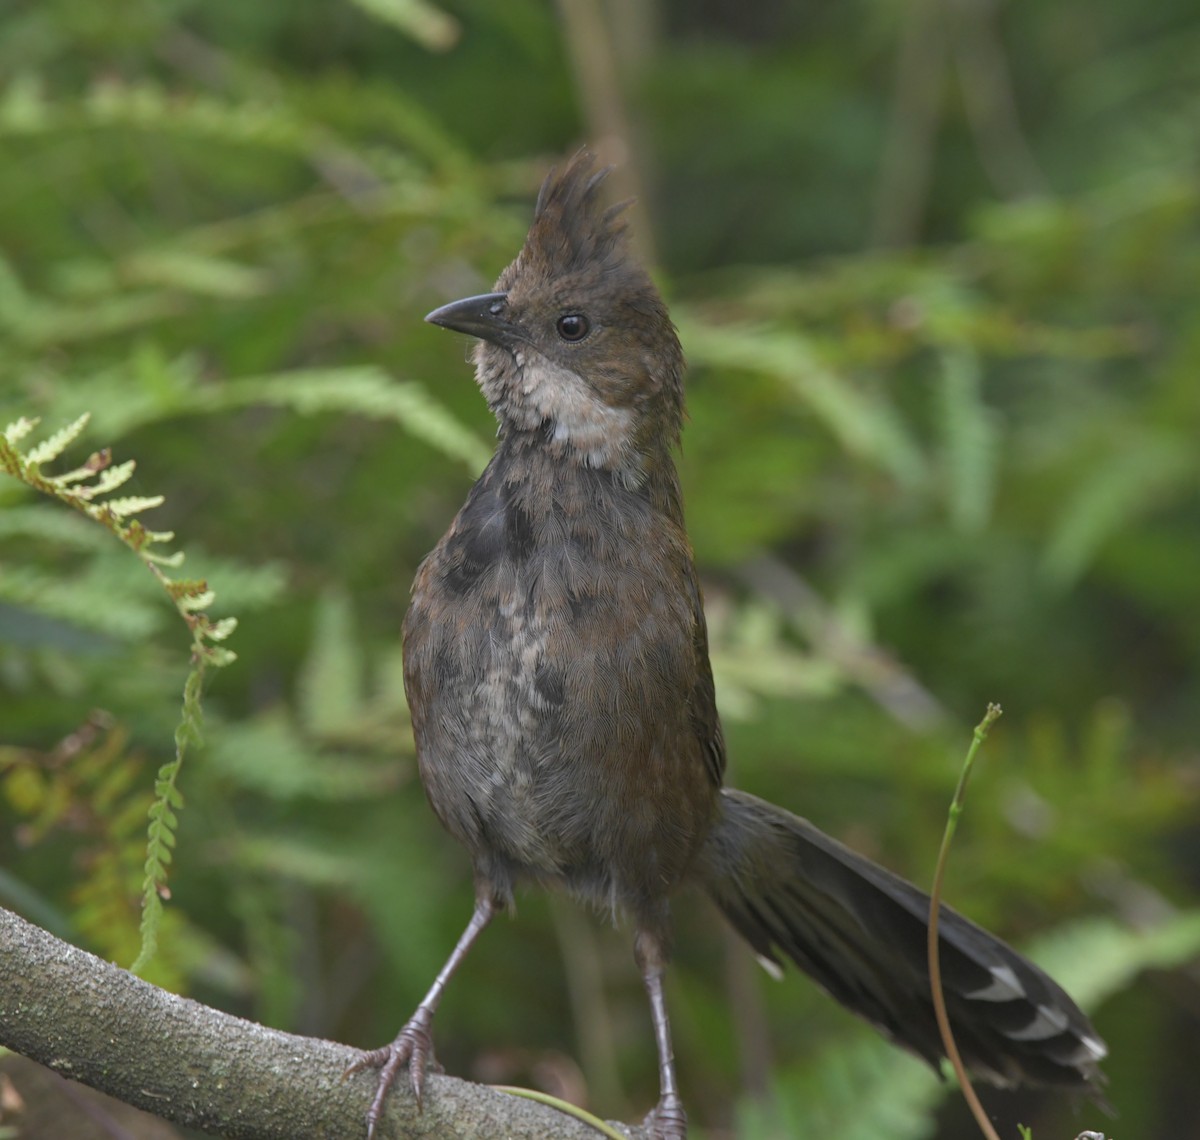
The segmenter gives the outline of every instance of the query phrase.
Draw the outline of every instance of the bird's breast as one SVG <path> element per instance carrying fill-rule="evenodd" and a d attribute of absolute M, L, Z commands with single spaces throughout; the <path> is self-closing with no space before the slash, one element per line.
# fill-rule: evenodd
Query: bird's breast
<path fill-rule="evenodd" d="M 711 796 L 688 712 L 701 664 L 696 655 L 696 609 L 689 589 L 690 556 L 681 527 L 612 483 L 538 494 L 536 488 L 484 477 L 418 576 L 405 629 L 405 676 L 423 778 L 436 811 L 467 845 L 502 849 L 522 867 L 541 875 L 588 876 L 587 866 L 612 865 L 599 852 L 615 842 L 639 847 L 652 867 L 665 843 L 674 868 L 699 829 Z"/>

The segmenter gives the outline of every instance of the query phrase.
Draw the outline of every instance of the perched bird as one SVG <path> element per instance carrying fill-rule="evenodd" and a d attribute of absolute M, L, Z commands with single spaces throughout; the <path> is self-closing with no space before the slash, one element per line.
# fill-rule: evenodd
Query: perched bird
<path fill-rule="evenodd" d="M 628 246 L 623 206 L 602 203 L 603 171 L 584 150 L 543 184 L 525 245 L 490 293 L 444 305 L 425 319 L 475 337 L 476 380 L 499 423 L 498 449 L 451 526 L 417 573 L 404 626 L 405 678 L 422 780 L 433 810 L 473 858 L 476 904 L 468 927 L 426 996 L 391 1045 L 364 1055 L 352 1069 L 381 1068 L 367 1128 L 373 1134 L 387 1091 L 404 1065 L 418 1099 L 431 1050 L 430 1023 L 450 977 L 493 916 L 510 906 L 519 881 L 559 888 L 630 919 L 658 1047 L 661 1096 L 647 1123 L 658 1140 L 680 1140 L 687 1134 L 662 986 L 671 943 L 670 900 L 685 886 L 700 887 L 769 967 L 788 957 L 845 1006 L 934 1066 L 942 1055 L 926 969 L 927 895 L 780 807 L 721 785 L 727 758 L 715 701 L 700 589 L 685 526 L 674 453 L 683 421 L 683 355 L 667 308 Z M 960 1051 L 971 1070 L 998 1084 L 1032 1083 L 1096 1091 L 1105 1047 L 1083 1013 L 1051 978 L 1007 945 L 945 907 L 939 927 L 945 996 Z"/>

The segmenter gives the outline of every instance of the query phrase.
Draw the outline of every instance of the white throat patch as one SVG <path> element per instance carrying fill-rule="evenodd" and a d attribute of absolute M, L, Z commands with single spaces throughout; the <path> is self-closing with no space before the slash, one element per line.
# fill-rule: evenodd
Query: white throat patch
<path fill-rule="evenodd" d="M 547 420 L 553 425 L 552 441 L 571 446 L 589 467 L 618 470 L 627 484 L 637 485 L 643 479 L 639 458 L 631 447 L 630 433 L 635 411 L 629 407 L 613 407 L 605 403 L 578 373 L 553 363 L 539 353 L 520 349 L 513 354 L 520 378 L 510 398 L 508 411 L 513 420 L 530 429 Z"/>

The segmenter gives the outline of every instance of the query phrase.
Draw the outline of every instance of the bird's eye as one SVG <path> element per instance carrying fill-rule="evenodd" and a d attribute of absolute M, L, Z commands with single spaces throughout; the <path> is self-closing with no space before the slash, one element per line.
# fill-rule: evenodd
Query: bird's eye
<path fill-rule="evenodd" d="M 556 329 L 561 339 L 570 342 L 578 342 L 585 338 L 590 330 L 590 324 L 586 317 L 581 314 L 572 313 L 563 315 L 557 320 Z"/>

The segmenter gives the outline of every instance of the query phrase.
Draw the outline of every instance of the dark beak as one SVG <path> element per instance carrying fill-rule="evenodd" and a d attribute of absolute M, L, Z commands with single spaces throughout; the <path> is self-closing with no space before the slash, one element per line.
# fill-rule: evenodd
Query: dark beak
<path fill-rule="evenodd" d="M 518 336 L 518 329 L 506 320 L 507 304 L 507 293 L 492 293 L 475 296 L 452 302 L 433 311 L 424 318 L 427 322 L 502 345 L 511 345 Z"/>

